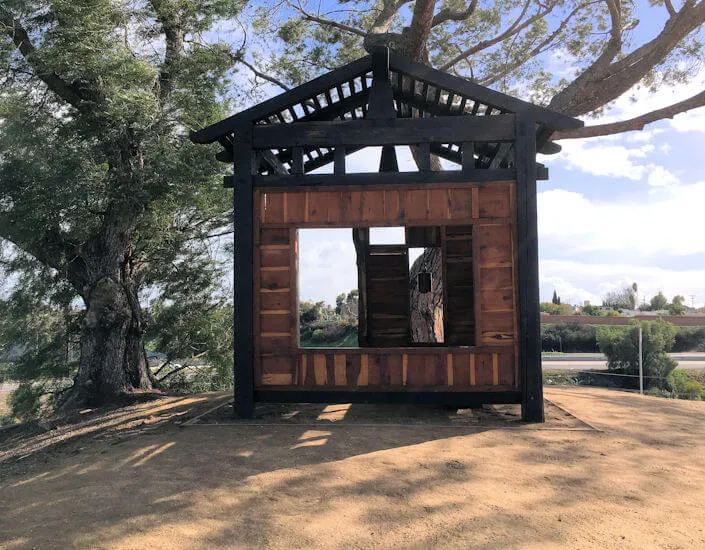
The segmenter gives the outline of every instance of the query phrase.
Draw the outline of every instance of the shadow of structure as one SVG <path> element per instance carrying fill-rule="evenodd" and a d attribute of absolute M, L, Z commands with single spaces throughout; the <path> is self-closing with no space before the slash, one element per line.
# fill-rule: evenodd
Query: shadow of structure
<path fill-rule="evenodd" d="M 696 458 L 703 449 L 703 427 L 679 434 L 677 449 L 657 445 L 669 430 L 676 429 L 684 410 L 667 408 L 661 421 L 669 428 L 654 426 L 634 433 L 626 424 L 622 431 L 595 432 L 570 430 L 502 429 L 477 425 L 447 428 L 437 418 L 453 416 L 453 411 L 431 411 L 432 422 L 375 421 L 351 406 L 307 406 L 284 422 L 282 409 L 269 408 L 257 422 L 199 425 L 181 429 L 175 422 L 202 413 L 228 397 L 220 395 L 161 402 L 130 411 L 115 411 L 108 427 L 0 464 L 13 466 L 0 480 L 0 547 L 163 548 L 429 548 L 509 548 L 532 544 L 544 547 L 574 547 L 581 539 L 603 547 L 612 543 L 647 548 L 660 536 L 669 537 L 670 543 L 686 547 L 702 539 L 703 511 L 696 501 L 705 473 Z M 653 413 L 638 404 L 615 405 L 614 398 L 590 396 L 608 419 Z M 661 510 L 666 507 L 684 519 L 677 530 L 665 524 Z"/>

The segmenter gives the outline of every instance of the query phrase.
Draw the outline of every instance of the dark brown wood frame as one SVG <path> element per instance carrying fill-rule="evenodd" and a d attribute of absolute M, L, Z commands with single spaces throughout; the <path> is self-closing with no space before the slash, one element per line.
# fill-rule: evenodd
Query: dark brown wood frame
<path fill-rule="evenodd" d="M 495 402 L 521 403 L 524 420 L 543 422 L 538 300 L 538 251 L 536 205 L 536 180 L 547 178 L 547 170 L 536 162 L 536 151 L 556 152 L 556 147 L 545 143 L 553 130 L 580 127 L 583 122 L 536 106 L 411 61 L 395 53 L 381 50 L 191 135 L 196 143 L 220 143 L 224 148 L 217 158 L 234 162 L 234 175 L 226 178 L 224 184 L 234 188 L 235 240 L 234 245 L 235 307 L 235 408 L 241 416 L 252 417 L 255 401 L 380 402 L 440 403 L 471 406 Z M 382 183 L 404 192 L 415 189 L 434 190 L 472 184 L 476 192 L 499 181 L 512 181 L 510 200 L 515 217 L 507 226 L 512 241 L 511 272 L 518 288 L 514 310 L 514 357 L 518 359 L 518 370 L 511 384 L 503 385 L 497 375 L 497 353 L 486 345 L 482 351 L 493 361 L 491 385 L 474 384 L 470 391 L 437 386 L 403 391 L 388 384 L 364 392 L 337 385 L 338 374 L 346 380 L 345 366 L 334 358 L 327 384 L 312 388 L 302 387 L 303 379 L 294 385 L 256 386 L 255 334 L 259 334 L 259 292 L 253 290 L 260 269 L 258 252 L 259 211 L 255 211 L 255 194 L 335 190 L 344 193 L 376 189 Z M 346 174 L 345 156 L 365 146 L 384 146 L 383 168 L 392 169 L 382 174 Z M 415 146 L 419 173 L 397 173 L 393 144 Z M 460 164 L 460 171 L 431 172 L 430 155 L 434 154 Z M 473 200 L 467 219 L 446 219 L 437 225 L 473 223 L 479 216 L 480 201 Z M 441 349 L 444 363 L 448 378 L 453 378 L 452 351 Z M 298 321 L 295 302 L 297 293 L 290 290 L 290 312 L 294 326 Z M 309 174 L 313 170 L 328 163 L 334 163 L 334 174 Z M 473 246 L 482 246 L 482 230 L 473 224 Z M 474 281 L 481 280 L 481 267 L 474 263 Z M 398 220 L 388 219 L 374 225 L 400 225 Z M 297 223 L 281 224 L 293 236 Z M 385 350 L 366 349 L 364 353 L 384 356 Z M 294 249 L 289 260 L 293 271 L 298 252 Z M 319 220 L 312 225 L 331 226 L 329 220 Z M 302 376 L 297 369 L 291 382 Z M 364 227 L 360 222 L 344 226 Z M 483 221 L 492 226 L 491 218 Z"/>

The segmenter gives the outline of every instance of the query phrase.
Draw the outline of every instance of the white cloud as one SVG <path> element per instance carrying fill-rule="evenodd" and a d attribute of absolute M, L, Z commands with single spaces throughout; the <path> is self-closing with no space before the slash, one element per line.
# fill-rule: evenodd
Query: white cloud
<path fill-rule="evenodd" d="M 299 296 L 301 300 L 324 300 L 330 304 L 335 304 L 335 297 L 339 294 L 357 288 L 358 284 L 357 277 L 356 254 L 352 238 L 351 229 L 300 229 L 299 234 Z"/>
<path fill-rule="evenodd" d="M 654 150 L 654 146 L 650 144 L 645 144 L 639 147 L 628 147 L 621 145 L 606 145 L 598 142 L 585 140 L 565 140 L 561 142 L 562 150 L 559 154 L 544 159 L 549 164 L 558 161 L 566 162 L 568 169 L 577 169 L 583 172 L 599 176 L 605 176 L 617 178 L 625 178 L 638 181 L 647 173 L 647 166 L 639 161 L 647 158 L 648 154 Z"/>
<path fill-rule="evenodd" d="M 705 181 L 695 184 L 666 187 L 651 195 L 636 195 L 632 198 L 619 201 L 591 201 L 581 194 L 558 189 L 540 193 L 538 197 L 539 221 L 539 234 L 541 238 L 550 240 L 552 246 L 561 247 L 572 252 L 603 251 L 623 251 L 643 257 L 649 257 L 661 254 L 683 255 L 705 253 L 705 241 L 702 237 L 702 206 L 705 202 Z"/>
<path fill-rule="evenodd" d="M 692 131 L 705 132 L 705 108 L 701 108 L 689 112 L 677 115 L 670 123 L 671 127 L 680 132 L 690 132 Z"/>
<path fill-rule="evenodd" d="M 649 173 L 647 182 L 651 186 L 658 187 L 678 184 L 679 182 L 678 178 L 672 174 L 672 173 L 661 166 L 654 166 Z"/>
<path fill-rule="evenodd" d="M 605 293 L 615 289 L 630 285 L 635 281 L 639 286 L 640 303 L 644 297 L 647 301 L 661 290 L 669 299 L 678 294 L 685 295 L 687 304 L 691 303 L 691 295 L 694 295 L 696 307 L 705 303 L 705 269 L 695 270 L 672 270 L 655 267 L 641 266 L 626 263 L 618 264 L 597 263 L 593 264 L 560 260 L 543 260 L 540 264 L 542 297 L 550 297 L 554 286 L 564 302 L 581 303 L 586 299 L 598 305 Z"/>

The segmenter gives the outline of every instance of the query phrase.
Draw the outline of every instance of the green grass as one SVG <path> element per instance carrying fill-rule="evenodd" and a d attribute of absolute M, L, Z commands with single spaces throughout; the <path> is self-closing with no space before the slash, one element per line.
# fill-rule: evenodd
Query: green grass
<path fill-rule="evenodd" d="M 354 348 L 359 347 L 358 344 L 357 335 L 356 331 L 350 331 L 345 337 L 339 340 L 331 342 L 315 342 L 311 340 L 301 340 L 299 344 L 301 348 Z"/>

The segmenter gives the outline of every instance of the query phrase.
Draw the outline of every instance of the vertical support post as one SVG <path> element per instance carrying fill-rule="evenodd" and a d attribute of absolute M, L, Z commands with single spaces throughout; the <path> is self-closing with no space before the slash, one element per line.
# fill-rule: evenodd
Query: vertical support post
<path fill-rule="evenodd" d="M 529 422 L 544 422 L 543 388 L 540 331 L 537 211 L 536 167 L 536 135 L 535 124 L 529 112 L 517 112 L 516 117 L 516 128 L 515 143 L 518 253 L 519 345 L 519 364 L 522 398 L 522 420 Z"/>
<path fill-rule="evenodd" d="M 346 171 L 346 150 L 344 145 L 336 145 L 334 151 L 334 174 L 339 175 L 345 175 Z"/>
<path fill-rule="evenodd" d="M 639 323 L 638 332 L 638 336 L 639 370 L 640 396 L 643 396 L 644 394 L 643 364 L 643 345 L 642 347 L 643 337 L 642 325 L 643 324 Z"/>
<path fill-rule="evenodd" d="M 292 147 L 292 158 L 291 171 L 293 174 L 300 175 L 304 174 L 304 168 L 303 147 Z"/>
<path fill-rule="evenodd" d="M 475 154 L 474 142 L 463 142 L 461 146 L 462 171 L 467 172 L 471 171 L 475 169 L 475 163 L 474 152 Z"/>
<path fill-rule="evenodd" d="M 252 125 L 247 124 L 236 129 L 234 149 L 234 196 L 233 201 L 234 215 L 234 410 L 236 415 L 243 418 L 252 418 L 254 414 L 254 383 L 253 284 L 253 187 L 252 172 L 253 168 Z"/>
<path fill-rule="evenodd" d="M 431 171 L 431 163 L 430 142 L 424 141 L 419 144 L 418 149 L 418 158 L 419 156 L 418 167 L 419 171 Z"/>

